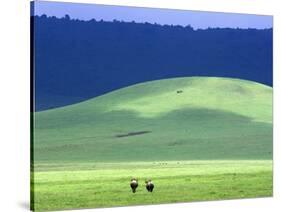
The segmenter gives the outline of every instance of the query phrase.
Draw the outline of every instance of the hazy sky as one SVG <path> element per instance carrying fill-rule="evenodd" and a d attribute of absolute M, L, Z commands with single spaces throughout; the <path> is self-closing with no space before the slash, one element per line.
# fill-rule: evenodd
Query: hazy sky
<path fill-rule="evenodd" d="M 71 3 L 59 2 L 37 1 L 35 3 L 34 15 L 40 15 L 45 14 L 49 16 L 63 17 L 67 13 L 71 18 L 75 18 L 83 20 L 89 20 L 93 18 L 97 20 L 102 19 L 106 21 L 112 21 L 113 19 L 126 21 L 145 22 L 163 24 L 184 25 L 182 26 L 190 25 L 194 28 L 220 27 L 241 28 L 258 28 L 256 29 L 271 28 L 273 25 L 273 16 L 257 15 L 251 15 L 228 13 L 202 12 L 184 10 L 162 9 L 155 9 L 135 7 L 115 6 L 111 6 L 92 4 Z"/>

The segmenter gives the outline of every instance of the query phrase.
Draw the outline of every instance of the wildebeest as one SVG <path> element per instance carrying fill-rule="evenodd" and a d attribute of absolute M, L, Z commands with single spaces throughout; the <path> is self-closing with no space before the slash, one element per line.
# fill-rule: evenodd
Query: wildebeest
<path fill-rule="evenodd" d="M 138 180 L 136 178 L 132 178 L 130 184 L 132 191 L 134 194 L 136 191 L 137 186 L 138 188 Z"/>
<path fill-rule="evenodd" d="M 147 180 L 145 181 L 146 185 L 146 190 L 147 188 L 148 192 L 152 192 L 154 188 L 154 184 L 153 184 L 152 180 Z"/>

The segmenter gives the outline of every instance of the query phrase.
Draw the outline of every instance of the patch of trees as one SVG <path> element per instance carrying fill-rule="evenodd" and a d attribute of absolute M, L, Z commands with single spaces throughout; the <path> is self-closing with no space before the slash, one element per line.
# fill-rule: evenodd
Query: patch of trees
<path fill-rule="evenodd" d="M 41 110 L 73 103 L 90 98 L 127 86 L 137 83 L 152 80 L 175 77 L 196 76 L 209 76 L 232 77 L 251 80 L 272 86 L 272 29 L 261 30 L 251 29 L 212 28 L 195 30 L 189 26 L 182 26 L 162 25 L 146 23 L 124 22 L 115 20 L 111 22 L 93 20 L 87 21 L 71 19 L 67 14 L 64 18 L 49 17 L 43 15 L 30 18 L 34 28 L 33 32 L 34 38 L 34 59 L 36 71 L 35 76 L 36 102 L 36 110 Z"/>

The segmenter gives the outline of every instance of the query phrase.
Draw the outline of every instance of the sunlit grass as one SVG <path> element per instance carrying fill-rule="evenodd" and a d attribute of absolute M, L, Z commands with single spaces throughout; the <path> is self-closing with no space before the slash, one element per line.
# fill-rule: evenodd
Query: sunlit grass
<path fill-rule="evenodd" d="M 77 164 L 69 164 L 61 165 L 61 170 L 50 164 L 39 165 L 34 168 L 38 170 L 34 175 L 35 209 L 40 210 L 48 210 L 78 208 L 105 207 L 130 205 L 151 204 L 196 201 L 259 197 L 272 196 L 272 161 L 175 161 L 171 162 L 163 161 L 144 163 L 140 162 L 136 163 L 88 163 L 79 165 Z M 139 186 L 135 194 L 132 193 L 129 184 L 131 177 L 137 177 L 139 181 Z M 148 178 L 152 178 L 155 185 L 153 193 L 146 192 L 144 181 Z"/>
<path fill-rule="evenodd" d="M 188 77 L 155 81 L 143 83 L 115 91 L 78 104 L 36 113 L 34 115 L 34 138 L 33 185 L 35 209 L 44 210 L 102 207 L 195 201 L 272 196 L 272 88 L 258 83 L 236 79 L 208 77 Z M 130 191 L 129 182 L 132 176 L 140 179 L 140 186 L 135 194 Z M 144 184 L 145 178 L 152 178 L 156 189 L 151 194 L 145 190 Z"/>

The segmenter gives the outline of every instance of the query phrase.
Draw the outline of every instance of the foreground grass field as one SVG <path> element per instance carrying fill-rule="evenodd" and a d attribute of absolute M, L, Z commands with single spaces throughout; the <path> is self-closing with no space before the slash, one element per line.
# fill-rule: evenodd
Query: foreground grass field
<path fill-rule="evenodd" d="M 272 196 L 272 88 L 258 83 L 236 79 L 208 77 L 188 77 L 147 82 L 121 89 L 81 103 L 60 108 L 34 113 L 34 133 L 32 171 L 34 177 L 32 182 L 34 207 L 38 210 L 102 207 L 209 200 Z M 129 187 L 130 177 L 138 177 L 141 185 L 136 194 L 132 194 Z M 147 193 L 144 188 L 144 178 L 152 178 L 156 187 L 153 193 Z"/>
<path fill-rule="evenodd" d="M 247 198 L 272 196 L 272 165 L 271 161 L 164 161 L 160 162 L 117 163 L 69 164 L 42 164 L 35 167 L 34 181 L 36 182 L 34 201 L 36 210 L 49 210 L 79 208 L 90 208 L 132 205 L 181 202 L 230 199 L 237 198 Z M 132 193 L 129 184 L 130 176 L 138 176 L 140 185 L 135 194 Z M 152 178 L 155 184 L 155 189 L 152 193 L 148 193 L 143 185 L 146 178 Z"/>

